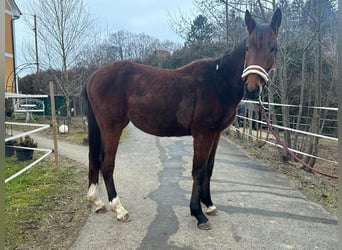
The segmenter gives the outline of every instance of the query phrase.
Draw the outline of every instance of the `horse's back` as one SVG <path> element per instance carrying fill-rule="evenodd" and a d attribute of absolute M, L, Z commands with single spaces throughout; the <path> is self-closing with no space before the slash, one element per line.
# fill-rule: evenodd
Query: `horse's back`
<path fill-rule="evenodd" d="M 216 86 L 223 80 L 218 79 L 213 60 L 199 60 L 175 70 L 163 69 L 127 61 L 118 61 L 100 69 L 94 73 L 87 85 L 89 99 L 93 101 L 92 105 L 96 116 L 112 126 L 124 126 L 130 120 L 135 126 L 148 133 L 159 136 L 177 136 L 190 135 L 194 128 L 202 130 L 222 130 L 230 124 L 235 115 L 235 110 L 237 103 L 228 97 L 229 87 L 221 89 Z"/>
<path fill-rule="evenodd" d="M 92 75 L 86 86 L 88 95 L 94 110 L 98 117 L 105 115 L 107 119 L 112 119 L 116 124 L 120 120 L 130 120 L 135 126 L 148 133 L 160 136 L 175 136 L 190 135 L 190 125 L 193 113 L 195 102 L 195 86 L 189 76 L 178 70 L 170 70 L 143 65 L 127 61 L 119 61 L 113 63 L 98 70 Z"/>

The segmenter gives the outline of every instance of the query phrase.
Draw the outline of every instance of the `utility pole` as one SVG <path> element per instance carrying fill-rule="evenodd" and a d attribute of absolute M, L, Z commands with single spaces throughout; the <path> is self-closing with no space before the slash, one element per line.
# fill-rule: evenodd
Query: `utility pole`
<path fill-rule="evenodd" d="M 33 30 L 35 34 L 35 45 L 36 61 L 36 73 L 38 76 L 39 72 L 39 65 L 38 50 L 37 34 L 37 26 L 36 15 L 33 15 L 34 19 L 34 28 Z"/>

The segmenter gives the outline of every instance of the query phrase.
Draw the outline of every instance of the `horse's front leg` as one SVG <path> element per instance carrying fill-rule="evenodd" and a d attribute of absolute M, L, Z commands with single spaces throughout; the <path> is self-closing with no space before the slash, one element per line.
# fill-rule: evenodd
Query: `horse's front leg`
<path fill-rule="evenodd" d="M 114 169 L 113 162 L 111 167 L 107 167 L 110 165 L 104 164 L 101 168 L 101 172 L 102 172 L 106 187 L 108 196 L 109 204 L 109 205 L 112 208 L 110 209 L 116 213 L 116 217 L 118 221 L 123 222 L 129 221 L 129 216 L 128 212 L 123 206 L 116 191 L 113 176 L 113 171 Z"/>
<path fill-rule="evenodd" d="M 213 171 L 214 164 L 216 152 L 220 137 L 220 133 L 218 133 L 215 137 L 213 143 L 209 157 L 209 158 L 202 187 L 200 195 L 201 202 L 202 202 L 208 207 L 204 210 L 206 214 L 212 216 L 217 215 L 217 209 L 215 205 L 213 203 L 211 198 L 210 183 L 211 178 Z"/>
<path fill-rule="evenodd" d="M 194 141 L 194 152 L 192 173 L 193 181 L 193 185 L 191 198 L 190 203 L 190 209 L 191 215 L 195 216 L 198 222 L 198 226 L 200 229 L 207 230 L 212 229 L 209 221 L 203 212 L 200 203 L 203 198 L 204 194 L 207 201 L 212 203 L 209 195 L 204 186 L 207 174 L 207 168 L 212 149 L 216 138 L 215 134 L 201 134 L 193 133 Z"/>

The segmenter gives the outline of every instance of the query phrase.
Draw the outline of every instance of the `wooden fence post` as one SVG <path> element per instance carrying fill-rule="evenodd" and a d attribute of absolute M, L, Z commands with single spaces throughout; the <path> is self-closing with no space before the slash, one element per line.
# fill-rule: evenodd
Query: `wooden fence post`
<path fill-rule="evenodd" d="M 58 153 L 57 136 L 57 125 L 56 116 L 55 105 L 54 92 L 54 88 L 53 81 L 51 81 L 49 82 L 50 92 L 51 112 L 52 123 L 53 135 L 54 145 L 54 149 L 55 163 L 58 167 Z"/>

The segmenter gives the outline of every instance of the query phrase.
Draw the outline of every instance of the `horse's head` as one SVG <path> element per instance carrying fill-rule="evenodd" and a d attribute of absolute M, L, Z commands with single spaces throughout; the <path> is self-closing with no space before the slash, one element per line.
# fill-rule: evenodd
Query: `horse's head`
<path fill-rule="evenodd" d="M 245 65 L 242 77 L 246 84 L 245 89 L 247 99 L 258 99 L 262 91 L 264 86 L 269 80 L 269 75 L 274 69 L 277 51 L 277 39 L 278 31 L 281 21 L 281 12 L 278 8 L 273 16 L 270 24 L 257 24 L 247 9 L 245 15 L 245 23 L 247 28 L 248 34 L 246 41 L 246 48 Z"/>

